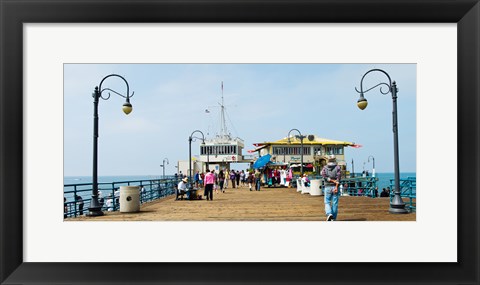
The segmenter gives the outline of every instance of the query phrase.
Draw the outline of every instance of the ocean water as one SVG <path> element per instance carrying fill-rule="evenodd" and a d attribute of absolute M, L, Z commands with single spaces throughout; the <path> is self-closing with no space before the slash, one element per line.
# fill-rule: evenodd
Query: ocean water
<path fill-rule="evenodd" d="M 83 200 L 87 200 L 91 198 L 92 188 L 92 176 L 64 176 L 64 196 L 69 202 L 74 200 L 74 195 L 72 192 L 75 188 L 77 191 L 77 195 L 81 196 Z M 111 183 L 116 182 L 115 187 L 118 187 L 122 185 L 128 185 L 126 184 L 116 184 L 120 182 L 153 180 L 162 179 L 162 175 L 145 175 L 143 176 L 138 175 L 134 176 L 98 176 L 99 189 L 103 197 L 105 197 L 109 194 L 113 194 L 112 187 Z M 139 182 L 135 183 L 135 182 L 131 185 L 136 185 L 140 184 Z M 173 176 L 165 176 L 167 179 Z M 75 187 L 71 185 L 78 185 Z M 141 184 L 146 184 L 145 182 Z"/>
<path fill-rule="evenodd" d="M 98 176 L 98 183 L 108 183 L 126 181 L 132 181 L 147 180 L 160 179 L 163 177 L 160 175 L 146 175 L 142 176 Z M 64 179 L 64 185 L 73 184 L 88 183 L 92 183 L 92 176 L 65 176 Z M 167 178 L 170 176 L 166 176 Z"/>
<path fill-rule="evenodd" d="M 135 176 L 98 176 L 98 183 L 108 183 L 126 181 L 153 180 L 164 178 L 160 175 L 139 175 Z M 71 184 L 92 183 L 92 176 L 64 176 L 64 185 Z M 385 187 L 389 186 L 390 179 L 394 179 L 394 172 L 390 173 L 376 173 L 376 177 L 380 178 L 379 179 L 379 187 Z M 416 172 L 405 172 L 400 174 L 400 178 L 405 179 L 409 177 L 416 177 Z M 166 175 L 166 179 L 174 176 L 172 175 Z M 362 173 L 356 173 L 357 178 Z"/>
<path fill-rule="evenodd" d="M 376 177 L 379 179 L 377 183 L 377 186 L 379 190 L 379 192 L 381 192 L 383 188 L 389 187 L 392 189 L 390 185 L 390 179 L 394 179 L 394 173 L 376 173 Z M 400 179 L 406 179 L 410 177 L 416 177 L 416 172 L 406 172 L 404 173 L 400 173 Z M 358 174 L 356 175 L 360 175 L 362 174 Z M 394 184 L 394 183 L 395 182 L 391 183 Z"/>

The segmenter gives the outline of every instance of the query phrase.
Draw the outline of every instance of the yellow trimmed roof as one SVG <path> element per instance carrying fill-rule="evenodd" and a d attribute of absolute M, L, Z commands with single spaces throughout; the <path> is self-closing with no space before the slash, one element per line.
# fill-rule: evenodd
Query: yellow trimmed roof
<path fill-rule="evenodd" d="M 315 135 L 307 135 L 305 139 L 304 137 L 303 144 L 306 145 L 337 145 L 352 146 L 356 144 L 352 142 L 334 140 L 323 138 L 321 138 Z M 271 142 L 258 143 L 258 145 L 282 145 L 295 144 L 299 144 L 301 143 L 300 139 L 296 138 L 295 136 L 291 136 L 290 138 L 290 142 L 289 143 L 288 137 L 286 137 L 277 141 Z"/>

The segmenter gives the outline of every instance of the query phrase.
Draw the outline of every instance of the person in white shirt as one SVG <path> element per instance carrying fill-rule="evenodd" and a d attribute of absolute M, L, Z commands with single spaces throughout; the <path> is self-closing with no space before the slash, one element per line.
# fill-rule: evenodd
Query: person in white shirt
<path fill-rule="evenodd" d="M 105 205 L 107 209 L 107 211 L 113 211 L 114 209 L 113 198 L 111 194 L 109 194 L 106 200 Z"/>
<path fill-rule="evenodd" d="M 282 169 L 280 171 L 280 185 L 285 186 L 286 182 L 286 179 L 287 175 L 286 170 Z"/>
<path fill-rule="evenodd" d="M 119 186 L 114 192 L 115 204 L 115 208 L 117 208 L 118 210 L 120 203 L 120 192 L 119 188 L 120 190 Z"/>
<path fill-rule="evenodd" d="M 302 181 L 305 186 L 305 187 L 309 187 L 310 185 L 310 181 L 308 177 L 308 175 L 304 174 L 302 178 Z"/>
<path fill-rule="evenodd" d="M 187 186 L 188 178 L 186 177 L 179 182 L 177 189 L 176 198 L 176 200 L 178 200 L 178 196 L 180 195 L 187 194 L 187 199 L 191 198 L 189 196 L 189 192 Z"/>
<path fill-rule="evenodd" d="M 145 196 L 146 192 L 145 187 L 142 185 L 139 186 L 140 201 L 143 202 L 145 200 Z"/>

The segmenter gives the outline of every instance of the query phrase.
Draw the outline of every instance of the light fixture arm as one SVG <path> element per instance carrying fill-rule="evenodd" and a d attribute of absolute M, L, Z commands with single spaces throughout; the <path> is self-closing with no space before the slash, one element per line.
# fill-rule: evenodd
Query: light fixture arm
<path fill-rule="evenodd" d="M 381 87 L 380 90 L 380 92 L 385 95 L 391 92 L 393 97 L 392 86 L 392 82 L 390 76 L 384 70 L 380 69 L 371 69 L 363 75 L 360 84 L 360 90 L 359 90 L 355 87 L 356 92 L 361 94 L 359 95 L 363 98 L 363 94 L 379 86 L 384 85 L 388 87 L 388 91 L 384 92 Z M 383 82 L 376 85 L 366 90 L 363 90 L 363 81 L 367 74 L 368 74 L 375 71 L 377 71 L 382 73 L 385 74 L 388 79 L 389 84 Z"/>
<path fill-rule="evenodd" d="M 203 133 L 199 130 L 194 130 L 189 137 L 189 189 L 193 189 L 192 180 L 192 158 L 191 149 L 191 145 L 193 138 L 199 139 L 201 138 L 194 137 L 192 136 L 196 133 L 200 133 L 202 136 L 203 144 L 205 141 L 205 137 Z"/>
<path fill-rule="evenodd" d="M 291 129 L 288 134 L 287 136 L 288 138 L 289 143 L 290 141 L 290 134 L 293 130 L 294 131 L 298 132 L 300 136 L 302 136 L 301 132 L 297 129 Z"/>
<path fill-rule="evenodd" d="M 131 95 L 129 93 L 129 85 L 125 78 L 117 74 L 112 74 L 108 75 L 102 79 L 98 87 L 99 93 L 99 97 L 103 99 L 103 100 L 107 100 L 109 99 L 111 94 L 109 92 L 107 97 L 102 97 L 103 91 L 110 91 L 124 98 L 129 102 L 129 98 L 133 97 L 134 93 L 133 91 Z M 112 89 L 108 88 L 106 88 L 102 89 L 102 85 L 105 80 L 110 77 L 118 77 L 124 81 L 126 85 L 127 89 L 126 96 Z"/>
<path fill-rule="evenodd" d="M 373 169 L 375 169 L 375 159 L 371 154 L 368 158 L 368 162 L 370 162 L 370 156 L 372 158 L 373 164 Z"/>
<path fill-rule="evenodd" d="M 300 131 L 297 129 L 291 129 L 288 134 L 287 137 L 288 137 L 288 141 L 290 144 L 290 133 L 293 131 L 295 131 L 299 133 L 298 137 L 297 135 L 296 137 L 300 139 L 301 143 L 301 148 L 300 152 L 301 156 L 301 176 L 303 176 L 303 148 L 304 150 L 303 143 L 303 139 L 307 136 L 302 135 Z"/>
<path fill-rule="evenodd" d="M 193 131 L 189 137 L 189 141 L 192 141 L 192 139 L 203 139 L 201 140 L 205 141 L 205 137 L 203 133 L 203 132 L 200 131 L 200 130 L 197 130 Z M 201 138 L 192 136 L 196 133 L 197 133 L 197 132 L 201 134 L 202 136 Z"/>
<path fill-rule="evenodd" d="M 162 167 L 163 173 L 163 179 L 165 179 L 165 161 L 167 161 L 167 166 L 169 163 L 168 158 L 164 158 L 162 162 L 164 163 L 161 165 L 160 166 Z"/>

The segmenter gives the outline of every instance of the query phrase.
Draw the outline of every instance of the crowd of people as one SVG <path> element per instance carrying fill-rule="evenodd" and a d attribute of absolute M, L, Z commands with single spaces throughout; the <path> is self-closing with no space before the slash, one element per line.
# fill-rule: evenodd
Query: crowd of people
<path fill-rule="evenodd" d="M 205 198 L 207 200 L 213 200 L 213 193 L 217 194 L 220 193 L 225 193 L 226 189 L 229 188 L 233 189 L 243 187 L 249 187 L 249 191 L 260 191 L 261 187 L 261 180 L 263 173 L 258 170 L 255 171 L 251 170 L 230 170 L 224 169 L 217 172 L 214 170 L 207 169 L 203 172 L 197 171 L 194 176 L 192 184 L 193 188 L 192 190 L 189 186 L 188 177 L 180 172 L 181 173 L 175 175 L 176 179 L 180 180 L 176 188 L 176 201 L 185 196 L 187 200 L 196 200 Z M 203 196 L 198 194 L 198 190 L 203 188 L 204 190 Z"/>
<path fill-rule="evenodd" d="M 197 172 L 194 179 L 196 190 L 204 188 L 204 196 L 208 201 L 213 201 L 213 192 L 217 193 L 221 192 L 224 193 L 228 186 L 229 180 L 231 188 L 243 187 L 248 185 L 250 191 L 260 191 L 262 176 L 263 174 L 265 183 L 269 185 L 274 184 L 287 185 L 291 181 L 293 176 L 291 170 L 287 170 L 285 166 L 278 168 L 265 168 L 262 173 L 258 169 L 254 171 L 235 171 L 221 170 L 217 173 L 213 170 L 206 169 L 206 173 Z M 333 221 L 337 218 L 338 210 L 339 198 L 341 194 L 338 188 L 341 177 L 341 167 L 337 164 L 335 156 L 331 155 L 328 160 L 328 163 L 322 169 L 321 174 L 325 182 L 325 191 L 324 198 L 325 212 L 327 221 Z M 187 195 L 187 199 L 196 199 L 197 197 L 193 198 L 187 186 L 188 180 L 187 176 L 180 176 L 181 180 L 178 185 L 177 190 L 177 200 L 179 195 Z M 306 173 L 302 178 L 303 184 L 309 185 L 310 181 Z"/>

